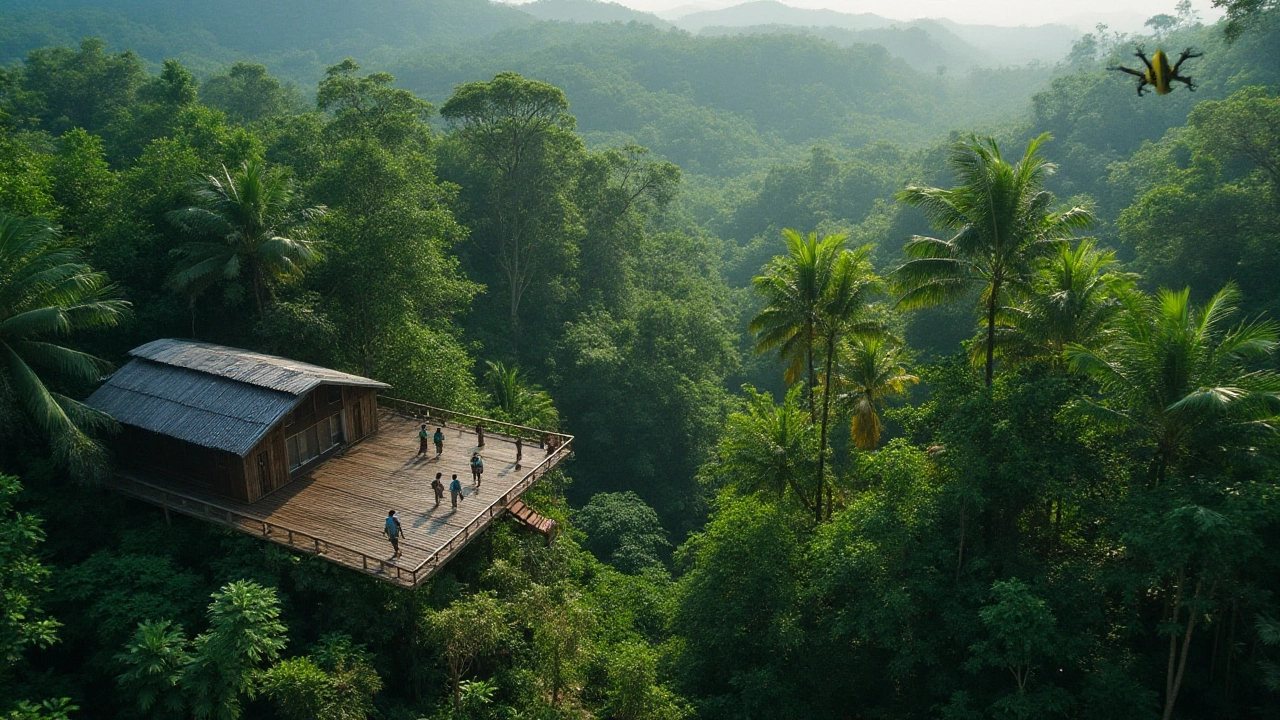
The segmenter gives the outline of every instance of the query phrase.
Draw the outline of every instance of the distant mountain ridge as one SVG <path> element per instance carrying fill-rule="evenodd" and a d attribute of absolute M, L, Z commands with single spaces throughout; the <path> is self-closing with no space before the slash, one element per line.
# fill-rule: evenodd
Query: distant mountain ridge
<path fill-rule="evenodd" d="M 656 15 L 633 9 L 617 3 L 594 0 L 538 0 L 514 7 L 540 20 L 584 23 L 599 22 L 642 22 L 664 29 L 677 27 Z"/>
<path fill-rule="evenodd" d="M 692 12 L 667 21 L 655 15 L 596 0 L 540 0 L 515 7 L 539 18 L 576 22 L 646 22 L 657 27 L 676 27 L 693 33 L 714 36 L 799 32 L 846 45 L 861 43 L 879 44 L 919 69 L 946 67 L 959 70 L 1000 65 L 1020 65 L 1035 61 L 1053 63 L 1064 58 L 1081 32 L 1067 25 L 1051 25 L 1010 27 L 964 24 L 945 19 L 898 21 L 871 13 L 845 13 L 828 9 L 796 8 L 774 0 L 756 0 L 721 9 Z M 932 45 L 908 30 L 917 27 L 933 39 Z"/>

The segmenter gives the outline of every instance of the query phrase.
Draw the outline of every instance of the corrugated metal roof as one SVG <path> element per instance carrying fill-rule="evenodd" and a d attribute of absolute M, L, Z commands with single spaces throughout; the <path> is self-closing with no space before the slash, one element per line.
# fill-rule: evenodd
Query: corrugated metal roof
<path fill-rule="evenodd" d="M 387 384 L 366 378 L 310 364 L 241 349 L 194 341 L 174 339 L 158 339 L 129 351 L 132 356 L 168 365 L 197 371 L 260 387 L 301 396 L 322 384 L 329 384 L 389 389 Z"/>
<path fill-rule="evenodd" d="M 205 447 L 228 451 L 243 457 L 300 401 L 297 395 L 240 382 L 221 376 L 143 360 L 133 360 L 117 371 L 86 401 L 89 405 L 110 414 L 122 423 L 173 437 Z"/>

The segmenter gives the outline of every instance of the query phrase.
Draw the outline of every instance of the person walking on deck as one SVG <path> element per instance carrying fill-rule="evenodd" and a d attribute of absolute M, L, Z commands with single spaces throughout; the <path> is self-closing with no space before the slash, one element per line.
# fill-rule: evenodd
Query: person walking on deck
<path fill-rule="evenodd" d="M 449 488 L 451 493 L 452 507 L 456 510 L 462 491 L 462 486 L 455 473 L 453 474 Z"/>
<path fill-rule="evenodd" d="M 423 424 L 420 429 L 419 438 L 420 442 L 417 456 L 422 456 L 426 454 L 428 450 L 429 435 L 427 431 L 427 425 Z"/>
<path fill-rule="evenodd" d="M 438 427 L 433 436 L 437 458 L 442 454 L 444 439 L 443 427 Z"/>
<path fill-rule="evenodd" d="M 485 444 L 484 428 L 482 423 L 477 423 L 475 430 L 477 437 L 477 442 L 479 447 L 483 448 Z"/>
<path fill-rule="evenodd" d="M 401 553 L 399 546 L 399 539 L 403 531 L 400 522 L 396 516 L 396 510 L 391 510 L 388 514 L 384 528 L 384 533 L 389 539 L 394 551 L 392 558 L 400 557 Z"/>
<path fill-rule="evenodd" d="M 442 473 L 438 472 L 431 484 L 435 498 L 435 507 L 439 505 L 443 498 L 444 492 L 444 485 L 442 481 Z"/>
<path fill-rule="evenodd" d="M 473 477 L 473 481 L 476 487 L 479 488 L 482 479 L 483 467 L 483 462 L 478 453 L 473 453 L 470 463 L 471 470 Z"/>
<path fill-rule="evenodd" d="M 523 446 L 522 437 L 517 437 L 515 441 L 516 457 L 515 466 L 518 470 L 521 465 Z"/>

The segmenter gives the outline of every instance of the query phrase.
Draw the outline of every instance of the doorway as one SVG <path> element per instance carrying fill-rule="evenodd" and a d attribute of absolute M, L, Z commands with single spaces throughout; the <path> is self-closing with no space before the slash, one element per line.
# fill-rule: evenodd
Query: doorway
<path fill-rule="evenodd" d="M 270 465 L 269 452 L 265 451 L 257 454 L 257 471 L 259 487 L 259 498 L 269 493 L 274 489 L 272 482 Z"/>

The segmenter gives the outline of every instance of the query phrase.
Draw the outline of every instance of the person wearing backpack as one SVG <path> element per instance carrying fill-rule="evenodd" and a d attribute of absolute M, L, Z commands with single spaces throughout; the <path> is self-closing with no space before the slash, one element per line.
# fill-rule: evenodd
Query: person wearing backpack
<path fill-rule="evenodd" d="M 435 507 L 439 505 L 443 498 L 444 492 L 444 485 L 442 481 L 442 473 L 438 472 L 431 484 L 435 498 Z"/>
<path fill-rule="evenodd" d="M 389 539 L 394 551 L 392 559 L 400 557 L 401 553 L 399 546 L 399 539 L 403 532 L 402 527 L 394 509 L 388 512 L 384 527 L 384 533 Z"/>
<path fill-rule="evenodd" d="M 483 469 L 483 462 L 478 453 L 473 453 L 470 463 L 474 484 L 479 489 L 482 478 Z"/>

